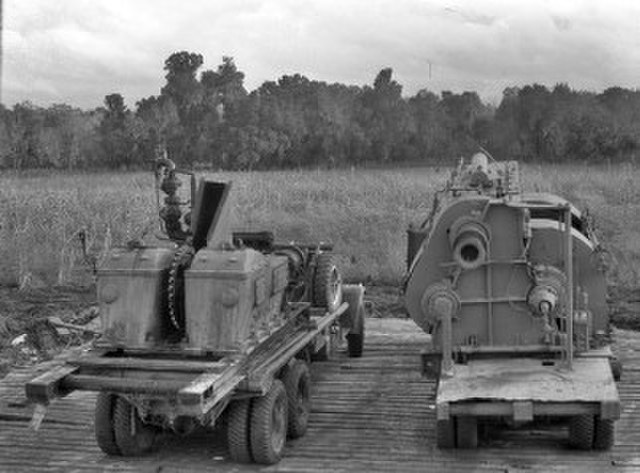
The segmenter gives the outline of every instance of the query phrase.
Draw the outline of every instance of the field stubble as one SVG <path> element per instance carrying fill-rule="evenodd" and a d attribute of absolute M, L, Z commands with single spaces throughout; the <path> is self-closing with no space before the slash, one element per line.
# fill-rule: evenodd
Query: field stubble
<path fill-rule="evenodd" d="M 406 244 L 405 231 L 409 223 L 423 220 L 430 208 L 434 191 L 442 187 L 449 173 L 433 167 L 395 170 L 287 171 L 213 174 L 216 179 L 233 181 L 232 202 L 233 228 L 247 230 L 274 230 L 278 239 L 306 242 L 326 241 L 334 243 L 336 252 L 344 258 L 343 271 L 348 280 L 391 285 L 400 283 L 405 265 Z M 0 177 L 0 255 L 3 270 L 0 274 L 0 285 L 33 287 L 63 284 L 91 283 L 91 274 L 83 258 L 78 236 L 84 230 L 91 255 L 100 263 L 110 248 L 136 238 L 149 228 L 147 241 L 157 243 L 152 235 L 158 231 L 153 177 L 150 173 L 110 174 L 42 174 L 10 174 Z M 523 170 L 523 188 L 528 191 L 553 192 L 567 198 L 580 208 L 587 208 L 595 220 L 599 237 L 613 255 L 611 280 L 617 287 L 634 288 L 640 284 L 640 189 L 640 169 L 629 165 L 614 167 L 558 166 L 526 166 Z"/>

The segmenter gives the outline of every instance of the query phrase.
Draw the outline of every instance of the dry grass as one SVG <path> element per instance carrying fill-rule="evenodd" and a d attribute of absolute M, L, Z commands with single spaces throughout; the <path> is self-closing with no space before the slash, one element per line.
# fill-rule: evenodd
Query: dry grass
<path fill-rule="evenodd" d="M 433 192 L 442 185 L 447 176 L 445 172 L 423 167 L 423 169 L 241 173 L 223 173 L 215 177 L 234 181 L 234 227 L 238 229 L 272 229 L 281 240 L 330 241 L 335 244 L 336 251 L 345 257 L 345 272 L 348 279 L 393 284 L 398 283 L 403 275 L 405 254 L 405 230 L 409 223 L 422 220 L 429 209 Z M 0 177 L 0 259 L 3 270 L 0 275 L 0 284 L 31 286 L 68 283 L 90 278 L 84 269 L 77 232 L 85 228 L 93 251 L 99 258 L 112 246 L 120 245 L 137 236 L 156 219 L 153 178 L 150 174 L 131 174 L 89 174 L 85 175 L 11 174 Z M 568 198 L 580 207 L 588 207 L 599 225 L 601 239 L 612 251 L 618 261 L 613 275 L 620 285 L 636 287 L 640 279 L 640 211 L 640 169 L 627 166 L 604 168 L 573 166 L 529 166 L 523 170 L 525 190 L 553 192 Z"/>

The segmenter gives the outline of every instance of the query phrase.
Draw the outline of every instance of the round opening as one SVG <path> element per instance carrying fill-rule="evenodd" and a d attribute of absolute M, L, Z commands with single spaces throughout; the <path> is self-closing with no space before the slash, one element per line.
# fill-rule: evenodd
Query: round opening
<path fill-rule="evenodd" d="M 460 255 L 463 261 L 471 263 L 476 261 L 479 258 L 480 252 L 476 245 L 470 244 L 465 244 L 460 250 Z"/>

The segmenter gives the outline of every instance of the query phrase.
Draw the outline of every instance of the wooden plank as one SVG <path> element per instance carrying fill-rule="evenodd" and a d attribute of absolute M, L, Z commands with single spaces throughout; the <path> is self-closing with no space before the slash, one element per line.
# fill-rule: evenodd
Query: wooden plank
<path fill-rule="evenodd" d="M 187 347 L 180 345 L 169 345 L 162 347 L 127 347 L 125 351 L 123 347 L 118 346 L 114 346 L 108 342 L 98 339 L 95 343 L 95 348 L 106 352 L 109 351 L 119 350 L 123 355 L 128 355 L 150 357 L 155 356 L 159 357 L 176 358 L 198 357 L 199 356 L 219 359 L 237 354 L 238 350 L 212 350 L 193 347 Z"/>
<path fill-rule="evenodd" d="M 158 380 L 153 380 L 129 378 L 117 378 L 106 376 L 80 375 L 68 375 L 62 382 L 64 389 L 69 390 L 105 391 L 117 393 L 128 394 L 168 395 L 177 393 L 178 390 L 184 386 L 184 381 Z"/>
<path fill-rule="evenodd" d="M 95 369 L 82 369 L 76 374 L 91 377 L 100 377 L 118 379 L 144 380 L 153 381 L 160 383 L 165 382 L 174 382 L 178 385 L 186 386 L 200 373 L 176 371 L 157 371 L 141 370 Z"/>
<path fill-rule="evenodd" d="M 505 402 L 495 401 L 469 401 L 465 402 L 449 403 L 449 415 L 454 416 L 502 417 L 512 417 L 516 420 L 531 420 L 533 416 L 565 416 L 586 414 L 595 415 L 600 414 L 601 410 L 600 405 L 594 402 L 589 403 L 585 402 L 543 402 L 539 403 L 528 401 Z M 531 406 L 531 414 L 523 414 L 525 417 L 521 419 L 516 419 L 516 404 L 528 404 Z"/>
<path fill-rule="evenodd" d="M 607 358 L 578 358 L 574 360 L 573 369 L 567 369 L 557 366 L 544 366 L 540 360 L 529 358 L 516 358 L 512 359 L 472 360 L 466 365 L 455 365 L 455 376 L 441 379 L 438 390 L 438 399 L 444 402 L 460 402 L 471 399 L 502 401 L 573 402 L 619 402 L 616 386 L 613 380 Z"/>
<path fill-rule="evenodd" d="M 32 380 L 26 384 L 25 389 L 27 398 L 30 402 L 47 405 L 53 398 L 65 396 L 70 391 L 62 387 L 62 381 L 70 374 L 76 372 L 79 368 L 67 365 L 56 367 Z"/>
<path fill-rule="evenodd" d="M 208 409 L 212 408 L 215 403 L 230 394 L 244 378 L 244 374 L 241 372 L 242 366 L 238 363 L 231 365 L 222 373 L 205 373 L 201 375 L 188 385 L 181 388 L 178 394 L 178 398 L 179 404 L 192 411 L 201 415 L 206 413 Z"/>
<path fill-rule="evenodd" d="M 144 357 L 84 357 L 73 360 L 69 360 L 69 364 L 83 368 L 107 369 L 128 370 L 157 371 L 182 372 L 219 372 L 228 366 L 228 362 L 224 361 L 215 361 L 184 359 L 155 359 Z"/>
<path fill-rule="evenodd" d="M 463 346 L 458 348 L 459 351 L 464 354 L 472 354 L 493 355 L 512 356 L 516 354 L 520 356 L 527 354 L 549 354 L 558 353 L 562 351 L 561 347 L 545 345 L 525 345 L 521 346 L 507 345 L 477 346 Z"/>

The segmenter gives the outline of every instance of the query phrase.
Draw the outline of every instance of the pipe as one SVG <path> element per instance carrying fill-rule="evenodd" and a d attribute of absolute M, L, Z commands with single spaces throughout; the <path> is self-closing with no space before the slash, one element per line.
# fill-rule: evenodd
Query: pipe
<path fill-rule="evenodd" d="M 570 370 L 572 368 L 573 354 L 573 319 L 574 305 L 573 282 L 573 251 L 572 224 L 572 214 L 570 205 L 566 205 L 564 214 L 565 234 L 565 269 L 567 289 L 567 312 L 566 316 L 567 330 L 567 365 Z"/>
<path fill-rule="evenodd" d="M 460 306 L 460 302 L 457 296 L 446 284 L 441 283 L 437 283 L 428 287 L 423 296 L 421 303 L 424 314 L 434 321 L 438 321 L 441 325 L 441 349 L 442 355 L 441 374 L 445 376 L 451 376 L 453 373 L 453 361 L 452 357 L 453 347 L 453 330 L 452 325 L 453 317 L 458 313 Z"/>
<path fill-rule="evenodd" d="M 448 297 L 437 297 L 433 303 L 434 311 L 441 316 L 442 332 L 442 358 L 441 375 L 449 377 L 453 375 L 452 342 L 452 319 L 454 308 L 454 302 Z"/>
<path fill-rule="evenodd" d="M 487 259 L 489 238 L 488 231 L 480 222 L 464 218 L 457 221 L 452 225 L 450 235 L 450 243 L 452 248 L 453 258 L 458 265 L 464 269 L 475 269 L 484 263 Z"/>

